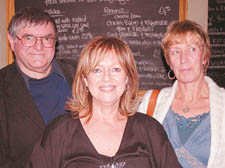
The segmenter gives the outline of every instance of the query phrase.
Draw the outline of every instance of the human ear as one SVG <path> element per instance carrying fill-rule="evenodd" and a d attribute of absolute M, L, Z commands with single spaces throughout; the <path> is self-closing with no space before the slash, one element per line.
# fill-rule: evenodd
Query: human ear
<path fill-rule="evenodd" d="M 14 52 L 15 38 L 8 33 L 7 34 L 10 45 L 12 51 Z"/>
<path fill-rule="evenodd" d="M 127 75 L 126 84 L 128 84 L 129 79 Z"/>
<path fill-rule="evenodd" d="M 83 76 L 84 77 L 82 77 L 86 87 L 88 87 L 88 83 L 87 78 Z"/>
<path fill-rule="evenodd" d="M 203 58 L 202 63 L 204 65 L 206 65 L 207 61 L 207 60 Z"/>

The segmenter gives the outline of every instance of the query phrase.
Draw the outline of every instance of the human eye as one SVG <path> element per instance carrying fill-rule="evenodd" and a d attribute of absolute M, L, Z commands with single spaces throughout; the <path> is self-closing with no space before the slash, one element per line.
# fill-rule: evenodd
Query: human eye
<path fill-rule="evenodd" d="M 46 37 L 42 37 L 42 39 L 45 44 L 46 45 L 50 45 L 54 42 L 54 38 L 51 36 L 44 36 Z"/>
<path fill-rule="evenodd" d="M 23 36 L 22 39 L 22 40 L 29 41 L 33 41 L 34 40 L 34 36 L 30 35 L 25 35 L 27 36 Z"/>
<path fill-rule="evenodd" d="M 93 73 L 98 73 L 102 72 L 101 68 L 97 67 L 93 69 Z"/>
<path fill-rule="evenodd" d="M 187 49 L 191 52 L 195 52 L 197 49 L 197 47 L 195 46 L 191 46 Z"/>
<path fill-rule="evenodd" d="M 180 54 L 180 50 L 178 49 L 172 48 L 174 49 L 171 49 L 169 53 L 171 54 L 169 55 L 176 55 Z"/>
<path fill-rule="evenodd" d="M 47 42 L 55 40 L 54 39 L 54 38 L 50 36 L 45 36 L 47 37 L 43 37 L 43 40 L 47 41 Z"/>
<path fill-rule="evenodd" d="M 112 70 L 114 72 L 120 72 L 121 70 L 121 68 L 119 67 L 113 67 Z"/>

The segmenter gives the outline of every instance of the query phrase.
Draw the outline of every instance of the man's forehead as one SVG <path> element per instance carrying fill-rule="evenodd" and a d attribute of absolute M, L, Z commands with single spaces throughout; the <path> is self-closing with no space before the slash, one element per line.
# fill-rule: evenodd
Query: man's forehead
<path fill-rule="evenodd" d="M 31 23 L 33 24 L 29 24 L 22 26 L 21 27 L 18 32 L 18 34 L 30 33 L 41 34 L 55 34 L 54 28 L 52 24 L 53 23 L 43 23 L 37 24 Z"/>

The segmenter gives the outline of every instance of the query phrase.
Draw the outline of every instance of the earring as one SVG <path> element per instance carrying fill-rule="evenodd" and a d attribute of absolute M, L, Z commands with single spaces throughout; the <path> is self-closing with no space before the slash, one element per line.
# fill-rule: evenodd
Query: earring
<path fill-rule="evenodd" d="M 170 80 L 174 80 L 175 79 L 175 75 L 174 74 L 171 78 L 171 74 L 172 70 L 171 68 L 168 73 L 168 77 Z"/>
<path fill-rule="evenodd" d="M 202 63 L 204 71 L 203 74 L 206 75 L 207 73 L 207 68 L 209 65 L 209 60 L 207 60 L 205 64 L 203 63 Z"/>
<path fill-rule="evenodd" d="M 129 88 L 129 84 L 126 84 L 125 89 L 126 92 Z"/>
<path fill-rule="evenodd" d="M 85 88 L 86 93 L 89 93 L 89 89 L 86 85 L 86 90 Z"/>

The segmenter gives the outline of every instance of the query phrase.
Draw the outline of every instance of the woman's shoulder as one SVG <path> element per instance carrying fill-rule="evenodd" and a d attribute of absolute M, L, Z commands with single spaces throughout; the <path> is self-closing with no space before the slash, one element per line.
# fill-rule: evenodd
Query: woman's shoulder
<path fill-rule="evenodd" d="M 150 89 L 149 91 L 148 89 L 142 97 L 139 105 L 137 111 L 143 113 L 147 113 L 147 110 L 150 98 L 152 94 L 154 89 Z M 163 88 L 159 90 L 158 99 L 157 97 L 157 102 L 160 102 L 161 99 L 165 97 L 169 97 L 167 96 L 171 93 L 171 89 L 173 89 L 173 87 L 165 87 L 167 88 Z"/>
<path fill-rule="evenodd" d="M 133 130 L 148 144 L 154 144 L 156 148 L 156 146 L 161 147 L 161 145 L 169 143 L 168 137 L 162 125 L 155 119 L 145 114 L 139 113 L 137 112 L 133 117 Z"/>
<path fill-rule="evenodd" d="M 46 127 L 46 131 L 48 129 L 50 130 L 55 129 L 59 127 L 63 127 L 69 124 L 73 124 L 71 123 L 75 124 L 73 123 L 76 122 L 76 118 L 75 120 L 74 118 L 70 112 L 68 113 L 66 113 L 58 116 L 49 123 L 50 124 Z"/>
<path fill-rule="evenodd" d="M 60 115 L 57 117 L 51 122 L 49 124 L 45 129 L 42 136 L 42 142 L 46 142 L 48 138 L 56 138 L 56 139 L 64 137 L 70 132 L 76 128 L 78 126 L 79 122 L 78 122 L 79 120 L 73 117 L 71 113 L 68 113 Z"/>
<path fill-rule="evenodd" d="M 205 76 L 204 78 L 208 85 L 211 90 L 211 88 L 219 90 L 223 92 L 225 92 L 225 89 L 224 88 L 219 86 L 213 79 L 208 76 Z"/>
<path fill-rule="evenodd" d="M 214 80 L 207 76 L 205 76 L 205 80 L 209 88 L 209 92 L 210 92 L 209 96 L 212 98 L 209 100 L 213 102 L 220 101 L 218 102 L 222 101 L 222 104 L 224 102 L 225 98 L 225 90 L 222 86 L 221 88 Z"/>
<path fill-rule="evenodd" d="M 144 130 L 148 132 L 149 131 L 156 133 L 164 132 L 164 129 L 162 125 L 154 118 L 145 114 L 139 112 L 135 112 L 137 113 L 133 116 L 133 122 L 138 125 L 137 126 L 142 128 Z"/>
<path fill-rule="evenodd" d="M 149 89 L 151 90 L 147 90 L 143 96 L 143 97 L 142 101 L 146 100 L 150 100 L 149 99 L 151 95 L 155 89 Z M 162 95 L 163 95 L 171 91 L 174 86 L 175 88 L 174 84 L 173 86 L 163 88 L 158 91 L 160 91 L 159 94 Z"/>

